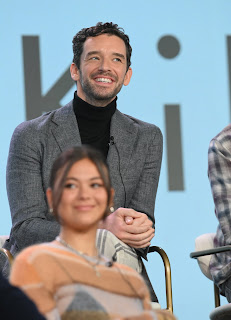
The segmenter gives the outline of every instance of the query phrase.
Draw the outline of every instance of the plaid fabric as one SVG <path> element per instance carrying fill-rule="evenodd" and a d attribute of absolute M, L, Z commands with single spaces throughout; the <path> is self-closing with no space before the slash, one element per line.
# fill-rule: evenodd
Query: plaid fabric
<path fill-rule="evenodd" d="M 231 125 L 229 125 L 218 134 L 210 143 L 208 155 L 208 173 L 215 205 L 215 213 L 219 223 L 216 235 L 214 242 L 215 246 L 231 245 Z M 220 253 L 212 256 L 210 264 L 210 269 L 214 282 L 219 285 L 228 279 L 231 275 L 231 256 L 230 252 Z"/>
<path fill-rule="evenodd" d="M 140 259 L 137 255 L 135 249 L 129 246 L 120 240 L 113 234 L 109 231 L 104 229 L 97 229 L 96 245 L 99 251 L 102 255 L 106 257 L 110 260 L 114 259 L 113 260 L 120 264 L 123 264 L 128 266 L 135 270 L 139 273 L 141 273 L 142 269 L 142 265 Z"/>

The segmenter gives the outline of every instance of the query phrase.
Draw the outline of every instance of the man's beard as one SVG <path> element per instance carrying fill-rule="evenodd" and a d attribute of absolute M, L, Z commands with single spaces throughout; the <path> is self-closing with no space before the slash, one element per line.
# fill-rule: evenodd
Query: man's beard
<path fill-rule="evenodd" d="M 108 88 L 99 87 L 99 88 L 90 83 L 91 82 L 87 79 L 84 80 L 81 73 L 80 74 L 80 81 L 82 89 L 86 97 L 87 102 L 95 106 L 104 106 L 110 103 L 116 96 L 120 91 L 123 85 L 123 82 L 119 83 L 114 89 L 114 90 L 108 92 Z M 102 77 L 107 75 L 103 75 L 102 73 Z"/>

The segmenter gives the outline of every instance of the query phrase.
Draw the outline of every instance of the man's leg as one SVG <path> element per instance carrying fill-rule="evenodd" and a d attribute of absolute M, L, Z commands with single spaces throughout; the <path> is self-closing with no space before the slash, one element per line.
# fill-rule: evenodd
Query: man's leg
<path fill-rule="evenodd" d="M 221 284 L 221 288 L 222 294 L 224 294 L 230 304 L 231 302 L 231 278 L 229 278 L 229 279 L 225 281 L 225 282 Z"/>

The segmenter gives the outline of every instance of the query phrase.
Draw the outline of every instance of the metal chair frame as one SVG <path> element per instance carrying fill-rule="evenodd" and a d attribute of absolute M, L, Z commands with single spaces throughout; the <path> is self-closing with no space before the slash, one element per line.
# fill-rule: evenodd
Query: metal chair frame
<path fill-rule="evenodd" d="M 173 313 L 173 308 L 172 289 L 171 272 L 171 268 L 169 259 L 165 251 L 161 248 L 157 246 L 151 246 L 149 249 L 149 253 L 152 252 L 157 252 L 161 257 L 164 265 L 165 271 L 165 278 L 166 296 L 166 303 L 167 307 L 166 310 L 171 311 L 169 312 Z"/>
<path fill-rule="evenodd" d="M 190 253 L 190 257 L 194 259 L 196 259 L 203 256 L 219 253 L 224 252 L 231 251 L 231 245 L 226 245 L 228 246 L 217 247 L 212 249 L 197 251 Z M 218 288 L 214 283 L 214 292 L 215 308 L 216 308 L 220 306 L 220 293 Z"/>
<path fill-rule="evenodd" d="M 13 262 L 14 259 L 10 251 L 6 249 L 2 248 L 0 248 L 0 252 L 2 252 L 6 257 L 10 265 L 11 266 Z"/>

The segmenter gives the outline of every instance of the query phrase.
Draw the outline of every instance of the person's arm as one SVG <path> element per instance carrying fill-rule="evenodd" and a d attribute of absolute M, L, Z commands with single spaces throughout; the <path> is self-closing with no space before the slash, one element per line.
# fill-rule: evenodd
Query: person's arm
<path fill-rule="evenodd" d="M 48 319 L 54 319 L 59 320 L 60 316 L 56 307 L 56 302 L 52 291 L 52 287 L 50 284 L 49 279 L 41 279 L 39 272 L 40 265 L 34 265 L 30 260 L 30 255 L 24 251 L 16 257 L 12 266 L 10 277 L 10 282 L 11 284 L 20 288 L 35 304 L 40 312 Z M 49 262 L 47 266 L 49 268 Z M 43 268 L 45 267 L 43 264 Z"/>
<path fill-rule="evenodd" d="M 221 228 L 223 233 L 226 245 L 231 244 L 231 160 L 230 139 L 224 139 L 220 142 L 215 139 L 212 140 L 209 147 L 208 158 L 208 174 L 211 186 L 212 193 L 215 205 L 215 211 Z"/>
<path fill-rule="evenodd" d="M 108 216 L 101 228 L 104 228 L 110 231 L 114 234 L 121 240 L 127 244 L 135 248 L 144 248 L 150 245 L 150 242 L 154 235 L 154 230 L 153 226 L 154 220 L 154 208 L 160 172 L 162 157 L 162 153 L 163 143 L 162 134 L 159 128 L 156 128 L 149 146 L 141 176 L 128 206 L 131 209 L 125 208 L 119 208 L 112 214 Z"/>
<path fill-rule="evenodd" d="M 162 159 L 163 145 L 163 137 L 161 132 L 159 128 L 155 126 L 155 132 L 149 132 L 153 137 L 150 142 L 146 156 L 145 161 L 139 181 L 137 185 L 134 193 L 128 206 L 130 208 L 132 208 L 138 212 L 145 213 L 151 221 L 155 224 L 154 214 L 155 202 L 159 180 Z"/>
<path fill-rule="evenodd" d="M 7 279 L 5 279 L 0 273 L 0 294 L 1 298 L 0 301 L 1 319 L 7 319 L 14 320 L 18 319 L 29 320 L 33 319 L 34 320 L 46 320 L 38 311 L 34 303 L 18 288 L 10 284 Z"/>
<path fill-rule="evenodd" d="M 40 133 L 35 131 L 27 122 L 17 127 L 13 135 L 10 146 L 7 167 L 7 190 L 11 213 L 13 226 L 11 236 L 16 244 L 18 251 L 29 245 L 40 242 L 52 241 L 59 232 L 59 226 L 48 211 L 46 199 L 44 182 L 42 178 L 43 171 L 45 170 L 46 163 L 43 163 L 43 146 L 40 140 Z"/>

